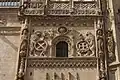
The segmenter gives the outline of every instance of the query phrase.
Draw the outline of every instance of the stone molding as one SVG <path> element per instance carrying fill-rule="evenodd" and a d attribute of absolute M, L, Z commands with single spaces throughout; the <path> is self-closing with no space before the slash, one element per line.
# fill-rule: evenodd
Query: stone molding
<path fill-rule="evenodd" d="M 0 35 L 5 35 L 9 36 L 14 35 L 20 35 L 20 31 L 21 27 L 0 27 Z"/>
<path fill-rule="evenodd" d="M 28 58 L 28 62 L 27 67 L 32 68 L 94 68 L 92 67 L 96 68 L 97 64 L 97 58 Z"/>

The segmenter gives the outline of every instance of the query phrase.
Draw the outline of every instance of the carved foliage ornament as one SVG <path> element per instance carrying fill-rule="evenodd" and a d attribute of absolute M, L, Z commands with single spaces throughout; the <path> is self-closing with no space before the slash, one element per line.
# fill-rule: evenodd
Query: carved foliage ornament
<path fill-rule="evenodd" d="M 57 34 L 57 36 L 66 34 L 67 32 L 67 28 L 63 27 L 59 27 L 61 28 L 58 28 L 58 32 L 53 30 L 53 29 L 46 30 L 42 31 L 36 31 L 32 34 L 34 35 L 31 35 L 31 45 L 32 43 L 31 48 L 31 52 L 30 50 L 31 54 L 29 55 L 33 56 L 36 56 L 47 57 L 47 53 L 46 53 L 48 46 L 48 41 L 50 40 L 54 40 L 52 39 L 56 37 Z"/>
<path fill-rule="evenodd" d="M 46 40 L 45 39 L 45 34 L 39 31 L 35 31 L 33 35 L 30 37 L 32 37 L 31 44 L 32 44 L 31 49 L 31 54 L 29 55 L 34 56 L 41 56 L 45 57 L 47 55 L 45 53 L 48 46 L 48 44 Z"/>
<path fill-rule="evenodd" d="M 95 41 L 94 36 L 91 32 L 87 32 L 86 37 L 85 37 L 81 34 L 80 33 L 79 38 L 80 38 L 76 45 L 77 51 L 78 56 L 95 56 Z"/>

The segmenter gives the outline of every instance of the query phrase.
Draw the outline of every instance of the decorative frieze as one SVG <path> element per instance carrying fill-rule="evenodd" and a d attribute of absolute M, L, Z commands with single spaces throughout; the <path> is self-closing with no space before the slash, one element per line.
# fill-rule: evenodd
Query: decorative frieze
<path fill-rule="evenodd" d="M 62 27 L 60 26 L 69 27 L 67 26 L 72 27 L 94 27 L 94 17 L 90 18 L 91 17 L 52 17 L 48 16 L 50 17 L 32 17 L 32 20 L 33 24 L 32 22 L 31 26 L 36 27 Z"/>
<path fill-rule="evenodd" d="M 97 58 L 29 58 L 28 61 L 27 67 L 38 68 L 70 68 L 74 67 L 79 68 L 94 68 L 92 67 L 96 68 L 97 60 Z"/>

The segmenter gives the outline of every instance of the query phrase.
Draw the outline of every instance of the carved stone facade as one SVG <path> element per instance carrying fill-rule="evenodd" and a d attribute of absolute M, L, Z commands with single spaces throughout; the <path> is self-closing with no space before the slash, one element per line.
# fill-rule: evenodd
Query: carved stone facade
<path fill-rule="evenodd" d="M 119 80 L 119 57 L 118 58 L 119 53 L 116 34 L 115 30 L 116 28 L 110 26 L 113 26 L 111 10 L 109 8 L 110 1 L 106 2 L 106 0 L 20 0 L 22 1 L 16 0 L 13 3 L 13 0 L 8 1 L 6 0 L 2 0 L 0 3 L 0 36 L 2 36 L 0 44 L 1 45 L 3 41 L 9 43 L 14 49 L 14 46 L 6 38 L 6 36 L 20 36 L 19 42 L 19 46 L 17 50 L 18 52 L 16 56 L 17 59 L 13 60 L 17 62 L 14 65 L 15 80 L 72 80 Z M 6 80 L 11 79 L 9 80 L 14 80 L 13 78 L 9 78 L 5 73 L 1 79 Z M 11 57 L 12 59 L 14 55 L 12 53 L 8 55 L 12 55 Z M 114 79 L 109 76 L 112 75 L 112 77 L 118 76 Z M 6 71 L 10 72 L 7 68 Z M 8 10 L 4 10 L 5 7 Z M 11 68 L 10 66 L 10 70 L 14 70 Z M 2 79 L 5 77 L 7 79 Z M 9 48 L 8 51 L 9 53 Z M 0 56 L 1 58 L 1 53 Z M 0 68 L 1 70 L 1 65 Z"/>
<path fill-rule="evenodd" d="M 76 57 L 74 56 L 78 57 L 76 56 L 83 57 L 81 56 L 87 57 L 88 55 L 88 57 L 92 56 L 95 57 L 95 39 L 94 35 L 90 32 L 89 31 L 84 34 L 84 37 L 83 34 L 76 30 L 70 29 L 67 27 L 54 27 L 56 28 L 45 30 L 47 29 L 43 30 L 35 30 L 31 36 L 31 53 L 28 55 L 32 56 L 36 56 L 43 57 L 41 56 L 46 57 L 44 56 L 48 57 L 53 56 L 55 57 L 55 48 L 58 42 L 63 41 L 67 42 L 68 46 L 69 46 L 68 49 L 68 53 L 69 55 L 67 56 L 72 57 Z M 50 53 L 50 49 L 51 51 L 53 53 Z M 63 26 L 62 24 L 61 26 Z"/>

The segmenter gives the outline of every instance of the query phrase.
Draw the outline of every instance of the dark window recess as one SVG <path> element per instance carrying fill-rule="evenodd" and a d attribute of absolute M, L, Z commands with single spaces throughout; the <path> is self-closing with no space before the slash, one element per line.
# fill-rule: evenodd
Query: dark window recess
<path fill-rule="evenodd" d="M 64 41 L 60 41 L 56 46 L 56 57 L 68 57 L 68 44 Z"/>
<path fill-rule="evenodd" d="M 32 72 L 30 72 L 30 76 L 32 76 Z"/>

